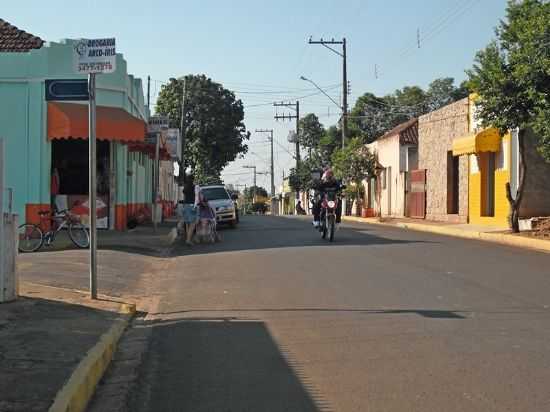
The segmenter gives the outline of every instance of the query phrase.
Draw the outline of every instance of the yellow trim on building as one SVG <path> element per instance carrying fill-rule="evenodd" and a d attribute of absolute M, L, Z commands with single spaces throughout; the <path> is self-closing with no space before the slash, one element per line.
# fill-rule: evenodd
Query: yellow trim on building
<path fill-rule="evenodd" d="M 510 207 L 506 195 L 506 184 L 510 182 L 510 175 L 511 153 L 510 149 L 511 135 L 507 134 L 498 140 L 502 140 L 504 149 L 501 155 L 505 157 L 503 164 L 503 168 L 496 169 L 494 173 L 494 212 L 493 216 L 482 216 L 482 170 L 472 173 L 472 166 L 469 167 L 469 223 L 479 225 L 508 228 L 508 217 L 510 213 Z"/>
<path fill-rule="evenodd" d="M 456 139 L 453 142 L 452 148 L 454 156 L 485 152 L 497 152 L 500 150 L 501 138 L 499 131 L 494 128 L 489 128 L 480 132 Z"/>

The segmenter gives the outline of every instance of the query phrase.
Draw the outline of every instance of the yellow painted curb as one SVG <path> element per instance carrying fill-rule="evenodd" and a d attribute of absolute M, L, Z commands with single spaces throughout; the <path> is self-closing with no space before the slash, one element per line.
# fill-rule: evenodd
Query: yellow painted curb
<path fill-rule="evenodd" d="M 435 226 L 418 223 L 392 222 L 381 222 L 376 219 L 370 218 L 362 218 L 350 216 L 346 216 L 341 219 L 348 221 L 378 225 L 433 233 L 457 237 L 482 240 L 511 246 L 531 249 L 539 251 L 550 252 L 550 241 L 531 238 L 502 233 L 495 233 L 463 230 L 450 227 L 440 226 Z"/>
<path fill-rule="evenodd" d="M 81 361 L 63 387 L 57 394 L 52 405 L 49 409 L 49 412 L 83 412 L 94 393 L 97 385 L 108 367 L 113 357 L 118 342 L 123 333 L 136 311 L 135 305 L 131 304 L 122 304 L 120 309 L 121 317 L 117 319 L 108 331 L 101 336 L 98 342 L 86 355 Z"/>

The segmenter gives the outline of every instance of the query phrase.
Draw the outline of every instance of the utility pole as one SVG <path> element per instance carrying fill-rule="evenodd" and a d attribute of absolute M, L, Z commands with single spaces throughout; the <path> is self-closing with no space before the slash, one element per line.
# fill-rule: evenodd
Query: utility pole
<path fill-rule="evenodd" d="M 280 115 L 276 114 L 274 117 L 275 120 L 291 120 L 296 119 L 296 143 L 295 141 L 296 146 L 295 148 L 296 152 L 295 156 L 296 162 L 296 166 L 297 168 L 300 161 L 299 133 L 299 127 L 300 111 L 299 100 L 294 103 L 287 102 L 289 103 L 282 102 L 278 103 L 278 102 L 273 103 L 273 107 L 286 107 L 290 108 L 294 110 L 296 114 L 295 115 L 289 114 L 284 114 Z"/>
<path fill-rule="evenodd" d="M 254 184 L 253 191 L 253 203 L 254 203 L 256 198 L 257 180 L 257 170 L 256 166 L 243 166 L 243 168 L 249 169 L 253 169 L 254 176 L 253 179 L 253 186 Z"/>
<path fill-rule="evenodd" d="M 346 39 L 345 37 L 341 40 L 325 40 L 324 41 L 322 37 L 319 41 L 313 41 L 310 37 L 309 44 L 320 44 L 343 58 L 343 80 L 342 111 L 343 109 L 342 118 L 342 148 L 346 147 L 345 146 L 345 141 L 347 133 L 347 122 L 348 104 L 347 100 L 348 94 L 347 66 L 347 56 Z M 328 45 L 342 45 L 342 51 L 341 53 Z"/>
<path fill-rule="evenodd" d="M 296 119 L 296 137 L 295 148 L 296 170 L 298 170 L 300 161 L 301 159 L 300 155 L 299 134 L 299 127 L 300 111 L 299 100 L 294 103 L 286 103 L 282 102 L 278 103 L 273 103 L 274 107 L 286 107 L 290 108 L 294 110 L 296 114 L 294 115 L 290 114 L 286 115 L 285 114 L 279 115 L 277 114 L 274 116 L 275 120 L 289 120 Z M 299 199 L 299 191 L 297 191 L 296 196 L 295 203 L 297 203 Z"/>
<path fill-rule="evenodd" d="M 270 166 L 271 182 L 271 198 L 275 197 L 275 193 L 274 172 L 274 148 L 273 133 L 273 129 L 256 129 L 255 131 L 258 133 L 269 133 L 270 135 L 269 140 L 270 138 L 271 148 L 271 162 Z"/>
<path fill-rule="evenodd" d="M 185 178 L 185 161 L 184 157 L 185 145 L 185 124 L 186 126 L 185 117 L 185 110 L 186 88 L 186 79 L 184 75 L 183 80 L 183 87 L 182 96 L 181 111 L 180 128 L 181 144 L 180 163 L 181 161 L 179 181 L 180 181 L 180 186 L 184 184 Z"/>
<path fill-rule="evenodd" d="M 147 78 L 147 107 L 149 111 L 149 115 L 150 113 L 150 85 L 151 79 L 149 75 Z"/>

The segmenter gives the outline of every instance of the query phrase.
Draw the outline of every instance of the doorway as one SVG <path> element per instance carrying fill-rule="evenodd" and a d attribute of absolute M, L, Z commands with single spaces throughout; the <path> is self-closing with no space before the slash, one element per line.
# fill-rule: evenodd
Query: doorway
<path fill-rule="evenodd" d="M 481 216 L 494 217 L 495 211 L 495 182 L 496 160 L 496 156 L 494 152 L 485 152 L 480 154 L 481 176 Z"/>
<path fill-rule="evenodd" d="M 447 154 L 447 214 L 458 214 L 459 212 L 459 157 L 453 155 L 452 151 L 448 151 Z"/>
<path fill-rule="evenodd" d="M 58 177 L 58 186 L 52 196 L 52 206 L 58 210 L 70 210 L 73 214 L 78 215 L 84 224 L 88 224 L 88 193 L 89 185 L 88 178 L 89 174 L 88 163 L 88 141 L 80 139 L 62 140 L 52 141 L 52 177 L 55 173 Z M 112 201 L 111 185 L 113 164 L 110 147 L 110 142 L 97 140 L 97 199 L 96 203 L 97 213 L 97 228 L 109 228 L 111 213 L 110 208 Z"/>

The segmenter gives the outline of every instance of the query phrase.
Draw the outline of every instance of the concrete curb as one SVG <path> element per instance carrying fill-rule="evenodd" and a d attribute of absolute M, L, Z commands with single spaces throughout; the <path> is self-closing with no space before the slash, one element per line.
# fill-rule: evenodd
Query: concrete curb
<path fill-rule="evenodd" d="M 98 342 L 86 355 L 81 361 L 63 387 L 57 394 L 52 405 L 49 409 L 49 412 L 79 412 L 84 411 L 88 403 L 95 391 L 96 387 L 109 365 L 115 352 L 117 344 L 127 326 L 135 314 L 137 308 L 132 304 L 122 304 L 119 312 L 122 316 L 115 321 L 108 331 L 101 336 Z"/>
<path fill-rule="evenodd" d="M 524 237 L 503 233 L 494 233 L 474 231 L 469 231 L 443 226 L 435 226 L 418 223 L 392 222 L 381 222 L 375 219 L 369 218 L 362 218 L 350 216 L 341 217 L 344 221 L 364 223 L 390 227 L 394 227 L 411 230 L 433 233 L 463 238 L 482 240 L 511 246 L 525 248 L 550 253 L 550 241 Z"/>

